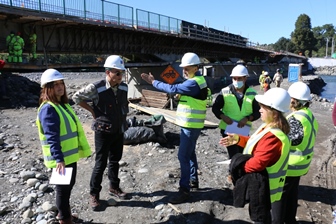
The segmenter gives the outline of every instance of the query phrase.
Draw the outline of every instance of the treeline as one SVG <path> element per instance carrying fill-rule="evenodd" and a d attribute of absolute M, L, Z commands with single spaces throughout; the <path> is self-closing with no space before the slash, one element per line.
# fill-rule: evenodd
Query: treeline
<path fill-rule="evenodd" d="M 305 14 L 301 14 L 298 18 L 295 23 L 295 30 L 291 33 L 290 38 L 282 37 L 275 43 L 268 46 L 278 52 L 285 52 L 285 51 L 298 54 L 301 54 L 307 57 L 331 57 L 333 52 L 334 45 L 334 41 L 336 41 L 336 30 L 334 24 L 326 24 L 322 26 L 312 27 L 311 20 L 309 16 Z"/>

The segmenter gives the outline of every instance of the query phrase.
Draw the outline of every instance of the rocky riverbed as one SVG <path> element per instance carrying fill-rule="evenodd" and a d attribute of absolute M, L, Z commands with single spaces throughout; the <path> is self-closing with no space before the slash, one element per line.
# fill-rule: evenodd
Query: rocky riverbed
<path fill-rule="evenodd" d="M 81 223 L 92 223 L 96 224 L 111 223 L 200 223 L 204 224 L 221 223 L 252 223 L 248 215 L 248 207 L 236 208 L 232 207 L 232 184 L 227 180 L 228 170 L 228 165 L 217 163 L 228 159 L 227 150 L 218 144 L 220 136 L 218 129 L 204 129 L 197 143 L 197 153 L 199 164 L 200 191 L 193 192 L 189 202 L 177 205 L 170 205 L 166 197 L 177 190 L 179 178 L 179 164 L 177 158 L 179 139 L 179 128 L 171 123 L 165 122 L 163 131 L 168 140 L 167 144 L 160 144 L 156 142 L 150 142 L 134 145 L 125 145 L 124 153 L 120 169 L 121 187 L 132 195 L 132 200 L 122 201 L 112 198 L 108 194 L 108 186 L 107 175 L 104 176 L 101 195 L 104 207 L 101 212 L 93 212 L 88 204 L 89 194 L 89 181 L 94 162 L 94 155 L 79 162 L 77 180 L 71 199 L 72 211 L 79 216 Z M 41 73 L 31 74 L 12 75 L 7 78 L 9 100 L 0 102 L 0 216 L 0 224 L 25 223 L 55 223 L 56 208 L 54 186 L 49 184 L 50 171 L 44 166 L 35 123 L 37 110 L 37 103 L 40 89 L 38 83 Z M 332 103 L 314 94 L 313 103 L 311 107 L 320 126 L 315 147 L 315 155 L 311 170 L 301 181 L 299 200 L 298 219 L 302 223 L 331 223 L 333 219 L 332 214 L 336 200 L 335 195 L 336 184 L 334 180 L 336 169 L 332 164 L 334 160 L 334 146 L 336 141 L 335 130 L 331 120 Z M 103 77 L 101 73 L 65 73 L 67 89 L 70 96 L 80 88 Z M 74 108 L 84 127 L 93 151 L 93 133 L 90 128 L 92 118 L 86 111 L 75 105 Z M 313 93 L 319 94 L 325 83 L 316 76 L 304 76 L 304 80 L 310 85 Z M 128 117 L 140 119 L 147 119 L 151 116 L 132 109 Z M 207 119 L 214 122 L 218 122 L 209 108 L 207 112 Z M 253 132 L 261 123 L 259 119 L 254 124 Z M 287 89 L 290 84 L 285 80 L 282 87 Z M 258 86 L 254 86 L 255 90 L 260 91 Z"/>

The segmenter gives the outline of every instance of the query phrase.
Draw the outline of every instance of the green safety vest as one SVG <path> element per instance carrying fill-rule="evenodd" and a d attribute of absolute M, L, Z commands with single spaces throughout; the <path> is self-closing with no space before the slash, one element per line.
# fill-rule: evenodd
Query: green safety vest
<path fill-rule="evenodd" d="M 253 101 L 257 93 L 254 89 L 250 88 L 250 87 L 246 89 L 243 100 L 242 107 L 240 108 L 238 104 L 237 100 L 234 94 L 231 92 L 229 87 L 227 87 L 222 89 L 222 93 L 224 100 L 224 106 L 222 109 L 222 111 L 225 115 L 238 122 L 245 117 L 251 115 L 253 112 Z M 227 125 L 223 120 L 220 120 L 219 127 L 220 129 L 225 130 Z M 248 121 L 246 124 L 250 126 L 252 125 L 252 121 Z"/>
<path fill-rule="evenodd" d="M 12 39 L 16 36 L 13 34 L 11 34 L 7 36 L 6 41 L 6 45 L 9 46 L 13 46 L 14 43 L 12 43 Z"/>
<path fill-rule="evenodd" d="M 72 109 L 69 104 L 65 104 L 67 111 L 60 105 L 57 105 L 49 101 L 48 101 L 41 104 L 38 110 L 38 113 L 42 106 L 47 103 L 54 107 L 59 116 L 60 120 L 60 132 L 61 150 L 63 154 L 64 158 L 65 165 L 67 165 L 76 162 L 81 158 L 87 157 L 91 155 L 91 150 L 80 122 Z M 36 123 L 38 128 L 40 141 L 41 143 L 45 166 L 49 168 L 56 168 L 56 161 L 51 154 L 50 147 L 48 143 L 38 116 L 37 117 Z M 75 118 L 76 122 L 73 120 Z M 68 114 L 71 113 L 72 115 Z"/>
<path fill-rule="evenodd" d="M 37 36 L 36 34 L 31 34 L 29 38 L 31 44 L 36 44 Z"/>
<path fill-rule="evenodd" d="M 212 106 L 213 99 L 211 90 L 209 89 L 211 88 L 207 88 L 208 91 L 207 96 L 207 106 Z"/>
<path fill-rule="evenodd" d="M 10 44 L 12 44 L 13 45 L 15 50 L 19 50 L 23 49 L 24 45 L 24 40 L 19 36 L 15 36 L 12 40 Z"/>
<path fill-rule="evenodd" d="M 287 119 L 292 116 L 301 122 L 303 129 L 304 134 L 302 142 L 298 145 L 294 146 L 291 146 L 289 159 L 288 166 L 287 176 L 303 176 L 308 172 L 314 152 L 314 147 L 316 136 L 318 129 L 318 124 L 310 109 L 305 108 L 298 111 L 293 112 L 287 116 Z"/>
<path fill-rule="evenodd" d="M 290 142 L 287 136 L 280 129 L 276 128 L 266 128 L 262 130 L 267 124 L 262 124 L 258 129 L 249 139 L 244 149 L 243 154 L 252 154 L 252 151 L 255 145 L 266 133 L 270 132 L 274 134 L 282 143 L 282 151 L 281 155 L 279 159 L 276 163 L 271 166 L 266 168 L 267 172 L 268 172 L 270 192 L 270 199 L 271 203 L 278 201 L 281 199 L 284 183 L 285 185 L 285 179 L 287 170 L 289 155 Z M 260 132 L 258 131 L 263 130 Z"/>
<path fill-rule="evenodd" d="M 204 123 L 206 115 L 206 104 L 207 104 L 206 100 L 201 100 L 194 98 L 190 96 L 182 95 L 179 101 L 179 102 L 176 113 L 176 124 L 182 127 L 189 128 L 198 128 L 200 129 L 204 127 Z M 192 78 L 190 78 L 196 81 L 200 88 L 200 89 L 207 88 L 207 85 L 205 80 L 203 76 L 196 76 Z"/>

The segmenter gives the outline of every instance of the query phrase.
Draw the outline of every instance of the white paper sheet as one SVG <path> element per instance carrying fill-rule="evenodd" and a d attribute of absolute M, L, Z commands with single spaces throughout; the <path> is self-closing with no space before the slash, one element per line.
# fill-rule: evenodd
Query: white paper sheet
<path fill-rule="evenodd" d="M 71 167 L 66 167 L 65 170 L 65 174 L 58 174 L 60 173 L 56 172 L 56 168 L 54 168 L 52 169 L 52 173 L 49 182 L 49 184 L 65 185 L 69 185 L 70 184 L 73 168 Z"/>
<path fill-rule="evenodd" d="M 231 159 L 227 160 L 217 162 L 215 163 L 220 164 L 229 165 L 231 163 Z"/>
<path fill-rule="evenodd" d="M 247 125 L 243 126 L 245 127 L 239 128 L 238 126 L 238 122 L 234 121 L 233 122 L 231 125 L 227 125 L 226 129 L 225 130 L 225 134 L 229 133 L 233 133 L 245 136 L 249 136 L 249 131 L 250 133 L 251 126 Z"/>

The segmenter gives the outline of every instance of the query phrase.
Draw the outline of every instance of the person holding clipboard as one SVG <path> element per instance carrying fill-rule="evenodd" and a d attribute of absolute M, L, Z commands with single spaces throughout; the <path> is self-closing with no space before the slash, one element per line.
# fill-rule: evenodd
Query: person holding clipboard
<path fill-rule="evenodd" d="M 70 195 L 75 183 L 77 171 L 77 161 L 81 158 L 89 157 L 91 154 L 91 150 L 80 121 L 69 104 L 69 100 L 66 91 L 63 75 L 58 71 L 54 69 L 48 69 L 41 75 L 41 86 L 42 90 L 40 95 L 38 112 L 36 122 L 43 153 L 44 163 L 47 168 L 53 168 L 56 173 L 61 176 L 71 175 L 69 183 L 56 182 L 56 204 L 58 211 L 57 217 L 60 224 L 73 224 L 70 203 Z"/>
<path fill-rule="evenodd" d="M 252 122 L 260 118 L 260 114 L 259 111 L 260 107 L 258 103 L 254 99 L 257 92 L 251 87 L 246 84 L 249 74 L 247 68 L 243 65 L 239 64 L 233 68 L 230 76 L 232 79 L 232 84 L 222 89 L 220 93 L 216 98 L 214 103 L 212 107 L 212 111 L 216 117 L 220 120 L 219 126 L 222 137 L 226 137 L 228 131 L 225 129 L 229 129 L 231 133 L 237 133 L 248 136 L 250 128 L 251 128 Z M 234 145 L 226 147 L 228 151 L 229 159 L 231 159 L 235 154 L 243 151 L 243 148 L 237 145 Z"/>

